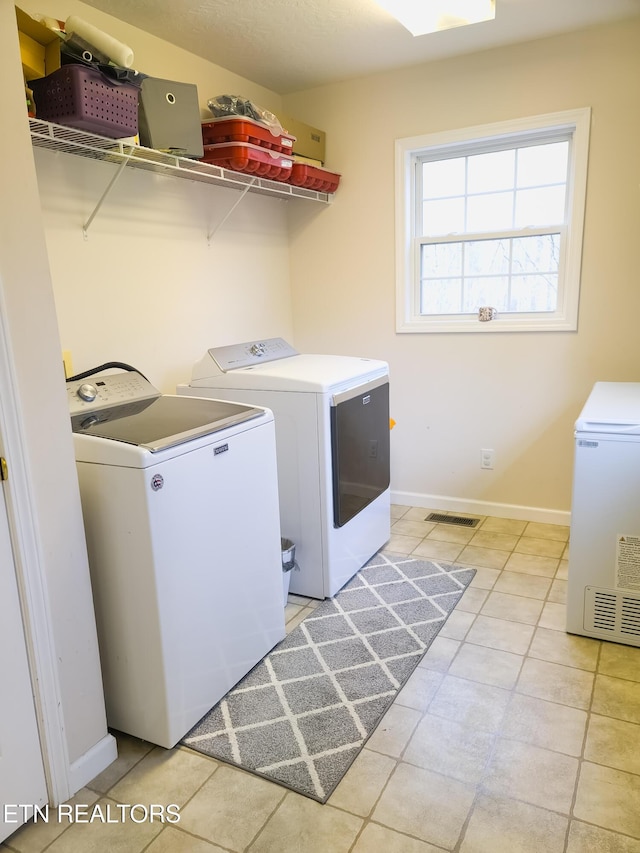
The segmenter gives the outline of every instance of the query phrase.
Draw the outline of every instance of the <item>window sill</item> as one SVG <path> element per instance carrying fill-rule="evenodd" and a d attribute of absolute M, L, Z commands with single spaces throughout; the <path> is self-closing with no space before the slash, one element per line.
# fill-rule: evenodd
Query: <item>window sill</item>
<path fill-rule="evenodd" d="M 479 321 L 476 316 L 452 319 L 448 318 L 424 320 L 399 321 L 396 328 L 397 333 L 429 334 L 448 333 L 482 334 L 524 332 L 575 332 L 578 324 L 561 317 L 540 319 L 531 317 L 515 318 L 504 315 L 489 321 Z"/>

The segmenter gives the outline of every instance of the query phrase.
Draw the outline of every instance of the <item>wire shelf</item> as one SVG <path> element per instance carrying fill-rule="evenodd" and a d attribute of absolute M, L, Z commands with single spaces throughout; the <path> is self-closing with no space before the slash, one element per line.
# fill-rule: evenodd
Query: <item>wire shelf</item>
<path fill-rule="evenodd" d="M 282 198 L 298 198 L 329 204 L 333 198 L 332 194 L 319 192 L 222 168 L 215 165 L 147 148 L 120 140 L 111 139 L 76 129 L 29 117 L 32 144 L 37 147 L 137 169 L 141 169 L 173 177 Z"/>

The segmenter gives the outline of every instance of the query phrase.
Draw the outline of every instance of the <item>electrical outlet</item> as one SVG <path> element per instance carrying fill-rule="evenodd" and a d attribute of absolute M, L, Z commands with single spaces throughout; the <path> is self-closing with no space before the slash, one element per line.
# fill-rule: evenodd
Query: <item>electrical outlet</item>
<path fill-rule="evenodd" d="M 65 378 L 67 378 L 73 375 L 71 351 L 62 351 L 62 356 L 63 364 L 64 368 Z"/>
<path fill-rule="evenodd" d="M 481 449 L 481 469 L 494 469 L 494 449 L 486 449 Z"/>

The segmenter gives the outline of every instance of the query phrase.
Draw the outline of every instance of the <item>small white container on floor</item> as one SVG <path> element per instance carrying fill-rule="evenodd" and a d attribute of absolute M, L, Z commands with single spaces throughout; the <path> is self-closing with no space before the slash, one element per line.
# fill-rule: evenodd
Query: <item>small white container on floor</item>
<path fill-rule="evenodd" d="M 295 544 L 290 540 L 285 538 L 281 538 L 281 550 L 283 578 L 283 589 L 284 605 L 286 608 L 291 578 L 291 574 L 295 566 Z"/>

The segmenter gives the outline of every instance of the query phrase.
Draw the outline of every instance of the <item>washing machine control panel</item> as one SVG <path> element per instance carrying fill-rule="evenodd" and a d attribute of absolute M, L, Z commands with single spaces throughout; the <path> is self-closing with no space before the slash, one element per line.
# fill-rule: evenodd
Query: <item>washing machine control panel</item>
<path fill-rule="evenodd" d="M 97 375 L 66 383 L 70 414 L 71 416 L 83 412 L 92 412 L 122 403 L 139 401 L 158 397 L 162 394 L 145 378 L 140 374 L 134 371 L 115 374 Z"/>
<path fill-rule="evenodd" d="M 247 342 L 233 345 L 208 349 L 209 356 L 214 360 L 220 371 L 225 372 L 236 369 L 250 367 L 256 364 L 294 356 L 300 354 L 282 338 L 274 338 L 264 340 Z"/>

